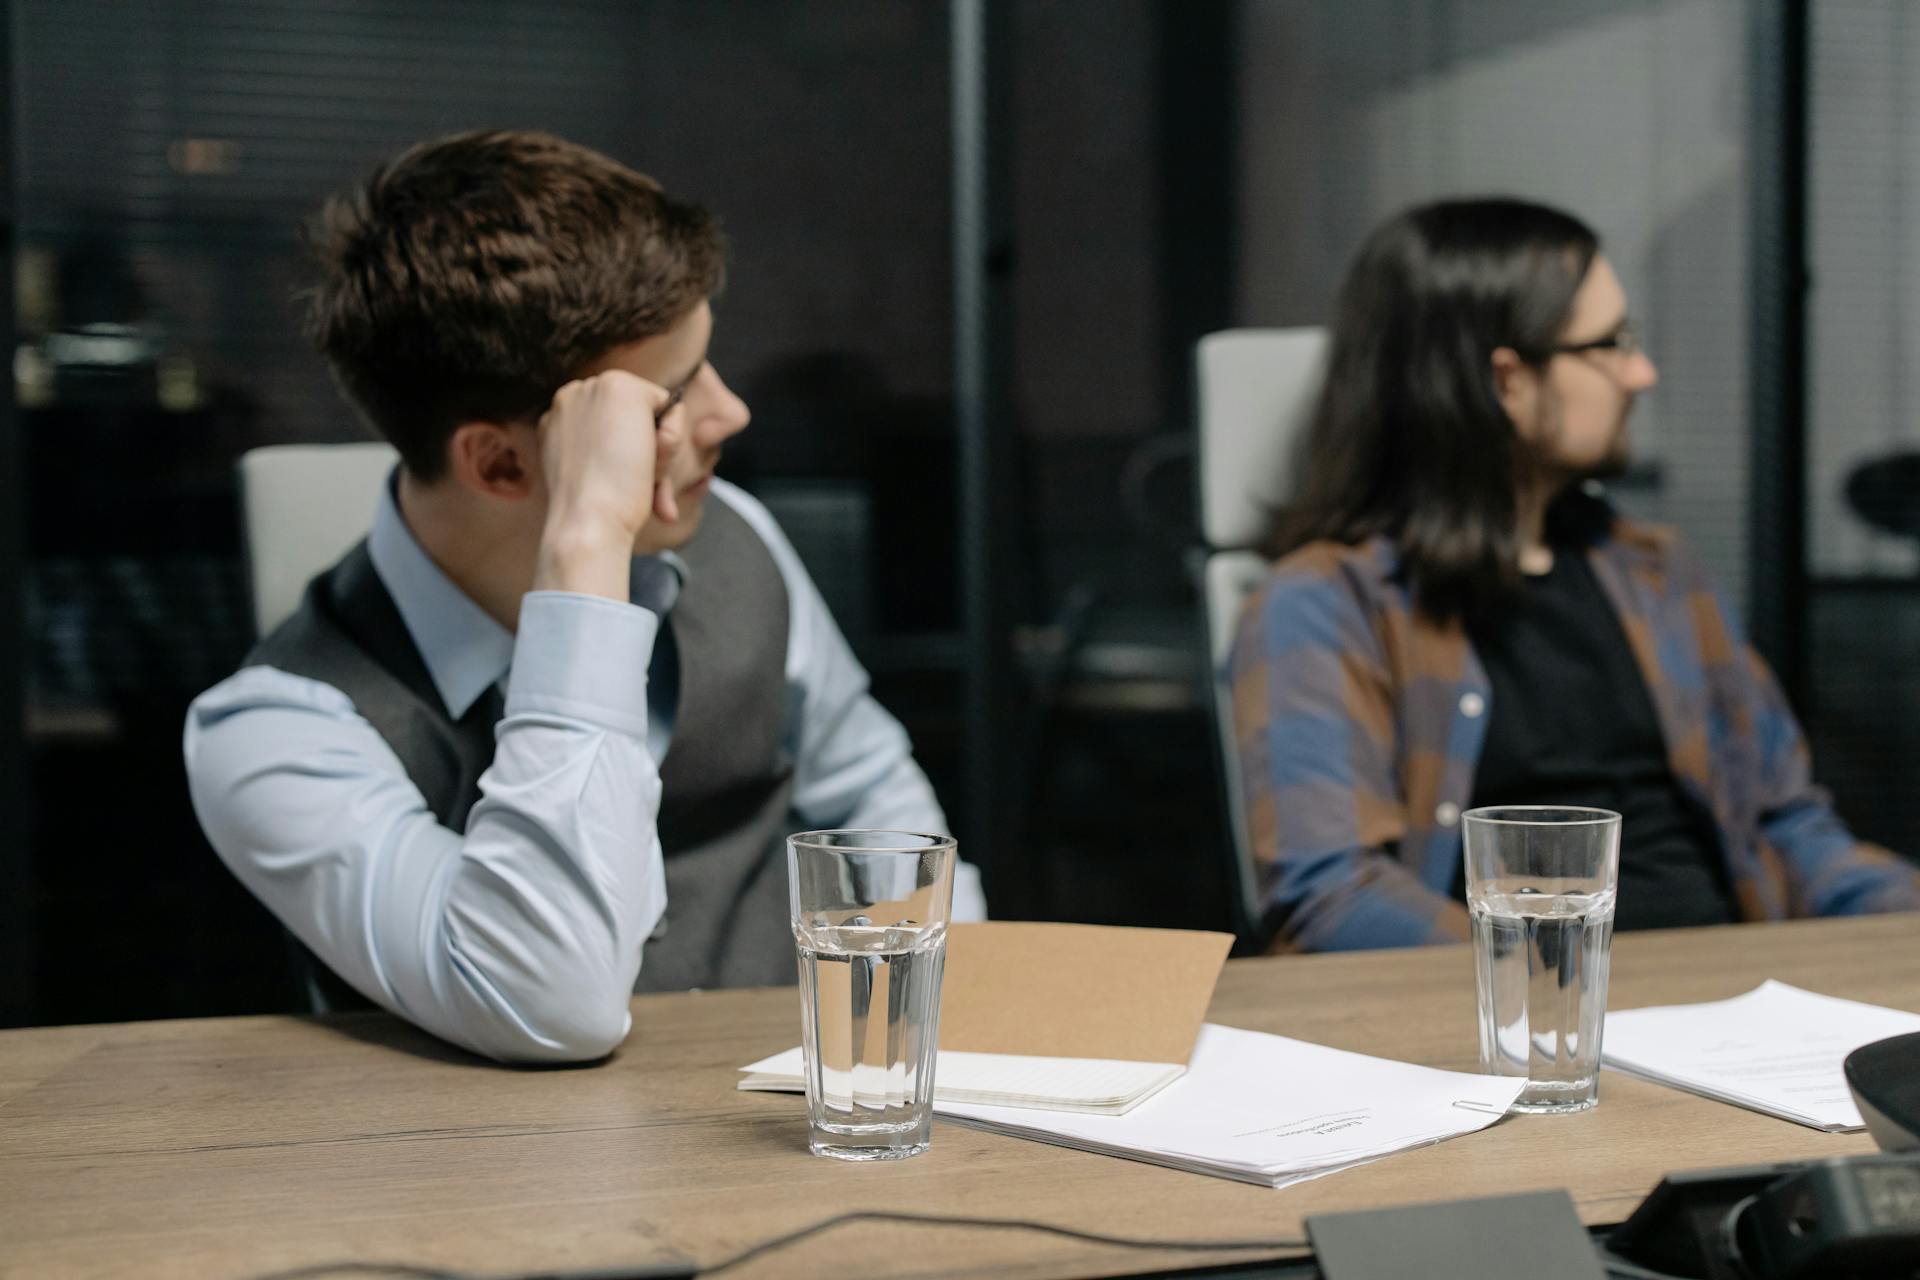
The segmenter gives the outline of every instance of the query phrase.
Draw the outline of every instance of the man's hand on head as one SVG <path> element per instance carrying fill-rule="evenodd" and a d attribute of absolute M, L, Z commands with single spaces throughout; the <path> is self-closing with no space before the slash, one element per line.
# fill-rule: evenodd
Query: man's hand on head
<path fill-rule="evenodd" d="M 629 591 L 629 564 L 635 540 L 650 519 L 675 520 L 678 512 L 667 476 L 669 460 L 684 443 L 684 414 L 671 413 L 664 424 L 656 424 L 655 412 L 669 397 L 662 387 L 625 371 L 609 370 L 563 385 L 539 425 L 542 469 L 547 489 L 548 508 L 533 585 L 535 589 L 576 591 L 626 601 Z"/>

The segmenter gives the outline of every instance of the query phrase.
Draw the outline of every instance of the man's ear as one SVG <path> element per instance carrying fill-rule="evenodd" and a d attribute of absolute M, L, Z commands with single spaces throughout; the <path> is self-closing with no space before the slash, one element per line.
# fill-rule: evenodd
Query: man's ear
<path fill-rule="evenodd" d="M 1503 346 L 1492 351 L 1490 361 L 1495 394 L 1521 437 L 1529 437 L 1538 415 L 1538 405 L 1542 391 L 1540 370 L 1522 359 L 1514 348 Z"/>
<path fill-rule="evenodd" d="M 449 443 L 449 470 L 458 483 L 471 490 L 504 500 L 513 501 L 524 499 L 534 490 L 536 460 L 533 456 L 537 438 L 532 427 L 472 420 L 455 428 Z"/>

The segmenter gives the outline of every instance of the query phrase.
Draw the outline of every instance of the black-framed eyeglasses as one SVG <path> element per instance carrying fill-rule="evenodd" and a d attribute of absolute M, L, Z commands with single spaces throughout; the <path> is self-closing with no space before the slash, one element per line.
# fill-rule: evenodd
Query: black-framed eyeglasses
<path fill-rule="evenodd" d="M 1623 322 L 1611 333 L 1603 337 L 1580 343 L 1556 344 L 1542 349 L 1542 357 L 1562 354 L 1583 354 L 1593 352 L 1609 352 L 1625 360 L 1644 351 L 1639 335 L 1630 322 Z"/>
<path fill-rule="evenodd" d="M 680 404 L 692 383 L 699 376 L 700 368 L 704 368 L 704 361 L 702 366 L 669 390 L 667 398 L 655 413 L 654 417 L 656 421 L 662 420 Z"/>

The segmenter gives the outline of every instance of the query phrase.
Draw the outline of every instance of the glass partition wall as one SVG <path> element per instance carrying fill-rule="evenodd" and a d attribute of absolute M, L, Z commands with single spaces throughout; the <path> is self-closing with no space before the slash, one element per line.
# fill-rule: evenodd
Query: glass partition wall
<path fill-rule="evenodd" d="M 294 1007 L 280 934 L 204 846 L 186 798 L 178 742 L 187 700 L 238 662 L 253 639 L 235 497 L 234 460 L 259 444 L 363 438 L 298 329 L 299 224 L 321 199 L 406 142 L 474 126 L 547 128 L 607 151 L 719 210 L 733 245 L 713 358 L 756 415 L 722 468 L 773 508 L 917 750 L 1002 914 L 1211 928 L 1232 920 L 1188 552 L 1191 343 L 1215 328 L 1321 323 L 1345 263 L 1371 226 L 1408 202 L 1497 191 L 1566 204 L 1601 230 L 1663 379 L 1636 411 L 1637 465 L 1615 491 L 1628 510 L 1680 526 L 1743 608 L 1755 604 L 1754 528 L 1769 529 L 1755 428 L 1773 380 L 1754 361 L 1751 329 L 1776 231 L 1756 218 L 1758 184 L 1782 181 L 1763 145 L 1789 47 L 1754 40 L 1756 7 L 1734 0 L 1190 0 L 954 0 L 432 2 L 389 7 L 348 0 L 10 0 L 13 420 L 0 451 L 0 586 L 14 597 L 19 649 L 0 641 L 7 756 L 0 814 L 0 1022 L 70 1021 Z M 1910 387 L 1919 119 L 1902 71 L 1920 51 L 1920 23 L 1899 0 L 1768 1 L 1770 12 L 1805 17 L 1807 328 L 1806 448 L 1808 723 L 1822 772 L 1864 835 L 1919 850 L 1920 687 L 1913 678 L 1920 554 Z M 956 246 L 967 244 L 994 296 L 996 533 L 1005 538 L 987 635 L 965 627 L 957 407 Z M 961 10 L 978 10 L 988 32 L 987 133 L 1003 207 L 984 241 L 956 236 L 955 43 Z M 999 645 L 1000 764 L 975 769 L 966 707 L 979 644 Z M 975 838 L 970 779 L 992 778 L 997 839 Z"/>

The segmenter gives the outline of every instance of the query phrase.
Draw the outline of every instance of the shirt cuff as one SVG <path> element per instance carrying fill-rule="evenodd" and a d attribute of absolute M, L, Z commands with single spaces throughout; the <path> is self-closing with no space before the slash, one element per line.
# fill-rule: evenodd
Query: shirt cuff
<path fill-rule="evenodd" d="M 505 706 L 505 714 L 555 714 L 584 721 L 645 740 L 648 730 L 648 671 L 661 619 L 644 607 L 580 593 L 536 590 L 523 597 Z"/>

